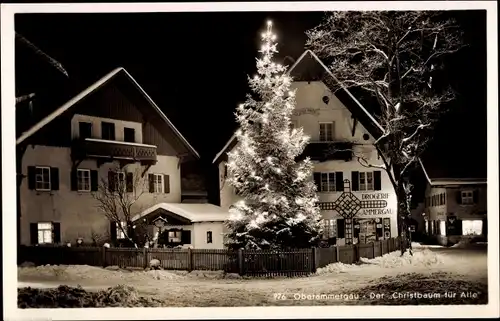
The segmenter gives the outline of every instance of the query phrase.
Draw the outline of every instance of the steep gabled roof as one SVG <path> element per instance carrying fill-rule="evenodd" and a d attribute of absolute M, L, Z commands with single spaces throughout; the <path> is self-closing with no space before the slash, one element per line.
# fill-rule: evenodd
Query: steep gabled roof
<path fill-rule="evenodd" d="M 43 51 L 20 34 L 16 32 L 15 35 L 15 39 L 17 40 L 31 50 L 38 56 L 42 58 L 43 60 L 56 69 L 65 76 L 69 77 L 68 73 L 60 62 L 50 56 Z"/>
<path fill-rule="evenodd" d="M 72 98 L 65 103 L 25 132 L 20 135 L 16 141 L 16 145 L 21 143 L 68 110 L 74 106 L 80 101 L 119 75 L 124 75 L 148 102 L 151 107 L 157 112 L 160 117 L 178 137 L 192 154 L 199 158 L 199 155 L 196 151 L 181 134 L 161 110 L 144 90 L 124 68 L 120 67 L 112 71 Z"/>
<path fill-rule="evenodd" d="M 441 157 L 428 157 L 419 159 L 420 165 L 428 183 L 432 186 L 451 185 L 462 185 L 483 184 L 487 184 L 486 166 L 485 162 L 481 162 L 481 158 L 477 158 L 476 160 L 465 160 L 455 157 L 452 159 L 445 159 Z"/>
<path fill-rule="evenodd" d="M 328 77 L 336 83 L 341 84 L 339 81 L 328 68 L 318 57 L 315 53 L 310 50 L 306 50 L 290 68 L 287 72 L 295 81 L 322 81 L 324 77 Z M 353 116 L 357 118 L 370 133 L 374 138 L 378 138 L 384 132 L 383 128 L 373 116 L 352 94 L 347 88 L 340 84 L 341 89 L 339 92 L 335 93 L 335 95 L 345 106 L 349 110 Z M 214 158 L 213 163 L 217 163 L 224 153 L 236 145 L 236 134 L 233 134 L 229 141 L 225 145 L 219 153 Z"/>

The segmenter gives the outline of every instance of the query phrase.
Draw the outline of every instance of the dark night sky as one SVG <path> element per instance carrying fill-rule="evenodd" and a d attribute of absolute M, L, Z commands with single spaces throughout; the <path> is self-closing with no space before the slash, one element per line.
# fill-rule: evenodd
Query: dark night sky
<path fill-rule="evenodd" d="M 303 51 L 306 38 L 304 32 L 318 24 L 323 16 L 322 12 L 232 12 L 228 13 L 155 13 L 133 14 L 45 14 L 15 15 L 15 29 L 45 52 L 62 63 L 68 72 L 72 83 L 76 83 L 84 88 L 116 67 L 124 67 L 140 84 L 200 154 L 205 163 L 209 163 L 230 137 L 235 127 L 233 112 L 238 103 L 244 100 L 248 89 L 246 76 L 254 73 L 260 34 L 268 18 L 273 20 L 278 39 L 281 59 L 287 55 L 297 59 Z M 439 151 L 460 149 L 464 145 L 484 146 L 484 157 L 486 157 L 486 60 L 485 48 L 486 28 L 484 12 L 460 14 L 469 48 L 456 58 L 450 70 L 461 96 L 454 111 L 449 114 L 439 127 L 430 154 L 435 154 Z M 24 68 L 16 63 L 16 70 Z"/>
<path fill-rule="evenodd" d="M 30 15 L 16 16 L 16 30 L 64 65 L 72 81 L 80 81 L 84 87 L 118 66 L 124 67 L 132 75 L 172 121 L 181 132 L 203 157 L 212 158 L 228 140 L 234 129 L 233 111 L 239 102 L 244 100 L 248 89 L 245 77 L 254 73 L 255 58 L 259 43 L 259 36 L 267 18 L 271 18 L 275 23 L 275 30 L 281 42 L 280 50 L 284 56 L 298 57 L 303 51 L 305 39 L 304 31 L 314 26 L 322 17 L 322 13 L 170 13 L 153 14 L 98 14 Z"/>

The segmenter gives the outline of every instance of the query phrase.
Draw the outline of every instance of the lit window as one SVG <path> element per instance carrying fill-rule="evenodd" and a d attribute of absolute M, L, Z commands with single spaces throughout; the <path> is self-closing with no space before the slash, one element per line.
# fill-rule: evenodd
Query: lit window
<path fill-rule="evenodd" d="M 465 220 L 463 221 L 462 222 L 462 234 L 465 235 L 481 235 L 482 233 L 483 220 Z"/>
<path fill-rule="evenodd" d="M 469 205 L 469 204 L 473 204 L 473 192 L 471 191 L 461 191 L 461 196 L 462 204 Z"/>
<path fill-rule="evenodd" d="M 154 192 L 157 193 L 163 193 L 163 175 L 161 174 L 154 174 Z"/>
<path fill-rule="evenodd" d="M 337 229 L 336 220 L 332 219 L 324 219 L 323 222 L 323 239 L 329 239 L 337 236 Z"/>
<path fill-rule="evenodd" d="M 333 122 L 329 122 L 327 123 L 319 123 L 320 127 L 319 140 L 322 141 L 333 141 L 334 139 L 334 124 Z"/>
<path fill-rule="evenodd" d="M 77 172 L 77 187 L 78 191 L 90 191 L 90 170 L 84 169 L 78 169 Z"/>
<path fill-rule="evenodd" d="M 168 234 L 168 242 L 171 243 L 177 243 L 181 242 L 181 231 L 169 231 Z"/>
<path fill-rule="evenodd" d="M 51 190 L 50 173 L 50 167 L 36 167 L 36 173 L 35 177 L 36 185 L 36 190 L 42 191 L 46 191 Z"/>
<path fill-rule="evenodd" d="M 359 172 L 359 190 L 362 191 L 369 191 L 374 190 L 373 176 L 373 172 Z"/>
<path fill-rule="evenodd" d="M 122 228 L 121 229 L 118 225 L 117 228 L 117 239 L 126 239 L 125 234 L 123 230 L 126 230 L 127 226 L 126 227 L 126 222 L 120 222 Z"/>
<path fill-rule="evenodd" d="M 446 236 L 446 222 L 444 221 L 439 221 L 440 223 L 440 235 L 442 236 Z"/>
<path fill-rule="evenodd" d="M 53 243 L 53 227 L 52 223 L 38 223 L 38 243 L 41 244 L 46 244 Z"/>

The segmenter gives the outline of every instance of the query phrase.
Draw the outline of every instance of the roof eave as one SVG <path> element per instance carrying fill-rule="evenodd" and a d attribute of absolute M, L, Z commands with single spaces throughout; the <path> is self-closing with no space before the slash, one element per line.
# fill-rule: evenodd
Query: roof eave
<path fill-rule="evenodd" d="M 49 115 L 22 134 L 16 141 L 16 145 L 18 145 L 34 134 L 39 130 L 69 109 L 91 93 L 103 86 L 122 70 L 127 77 L 136 87 L 160 116 L 174 132 L 191 153 L 197 158 L 201 158 L 198 153 L 189 143 L 176 128 L 156 104 L 140 85 L 137 82 L 123 67 L 119 67 L 109 73 L 68 101 Z"/>
<path fill-rule="evenodd" d="M 302 53 L 302 54 L 296 61 L 289 69 L 285 74 L 290 74 L 300 63 L 309 53 L 325 70 L 328 74 L 331 77 L 338 83 L 340 84 L 339 80 L 333 75 L 315 53 L 308 49 Z M 362 105 L 350 92 L 345 86 L 341 85 L 342 88 L 349 96 L 362 110 L 370 119 L 374 123 L 376 128 L 379 130 L 381 135 L 384 131 L 384 129 Z M 218 154 L 215 157 L 212 163 L 214 164 L 217 163 L 221 156 L 225 153 L 227 149 L 236 137 L 234 133 L 233 135 Z"/>
<path fill-rule="evenodd" d="M 430 185 L 432 186 L 436 186 L 457 185 L 483 185 L 488 183 L 485 179 L 467 179 L 463 178 L 457 179 L 459 178 L 455 178 L 451 179 L 432 179 Z"/>
<path fill-rule="evenodd" d="M 155 109 L 157 112 L 167 124 L 181 140 L 193 155 L 197 157 L 199 159 L 200 157 L 198 153 L 189 143 L 173 124 L 166 116 L 161 110 L 159 107 L 145 91 L 137 82 L 126 70 L 122 68 L 123 71 L 125 72 L 129 79 L 139 90 L 148 101 Z"/>
<path fill-rule="evenodd" d="M 234 133 L 231 137 L 218 154 L 217 154 L 213 160 L 212 164 L 218 163 L 219 160 L 227 150 L 229 147 L 233 142 L 236 138 L 236 133 Z"/>

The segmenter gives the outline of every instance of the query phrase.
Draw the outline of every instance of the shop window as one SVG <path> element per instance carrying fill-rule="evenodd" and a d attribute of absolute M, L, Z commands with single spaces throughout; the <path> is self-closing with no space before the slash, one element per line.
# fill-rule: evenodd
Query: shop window
<path fill-rule="evenodd" d="M 465 235 L 481 235 L 482 233 L 483 221 L 481 220 L 466 220 L 462 221 L 462 234 Z"/>
<path fill-rule="evenodd" d="M 441 231 L 439 231 L 441 236 L 446 236 L 446 221 L 439 221 L 439 230 Z"/>

